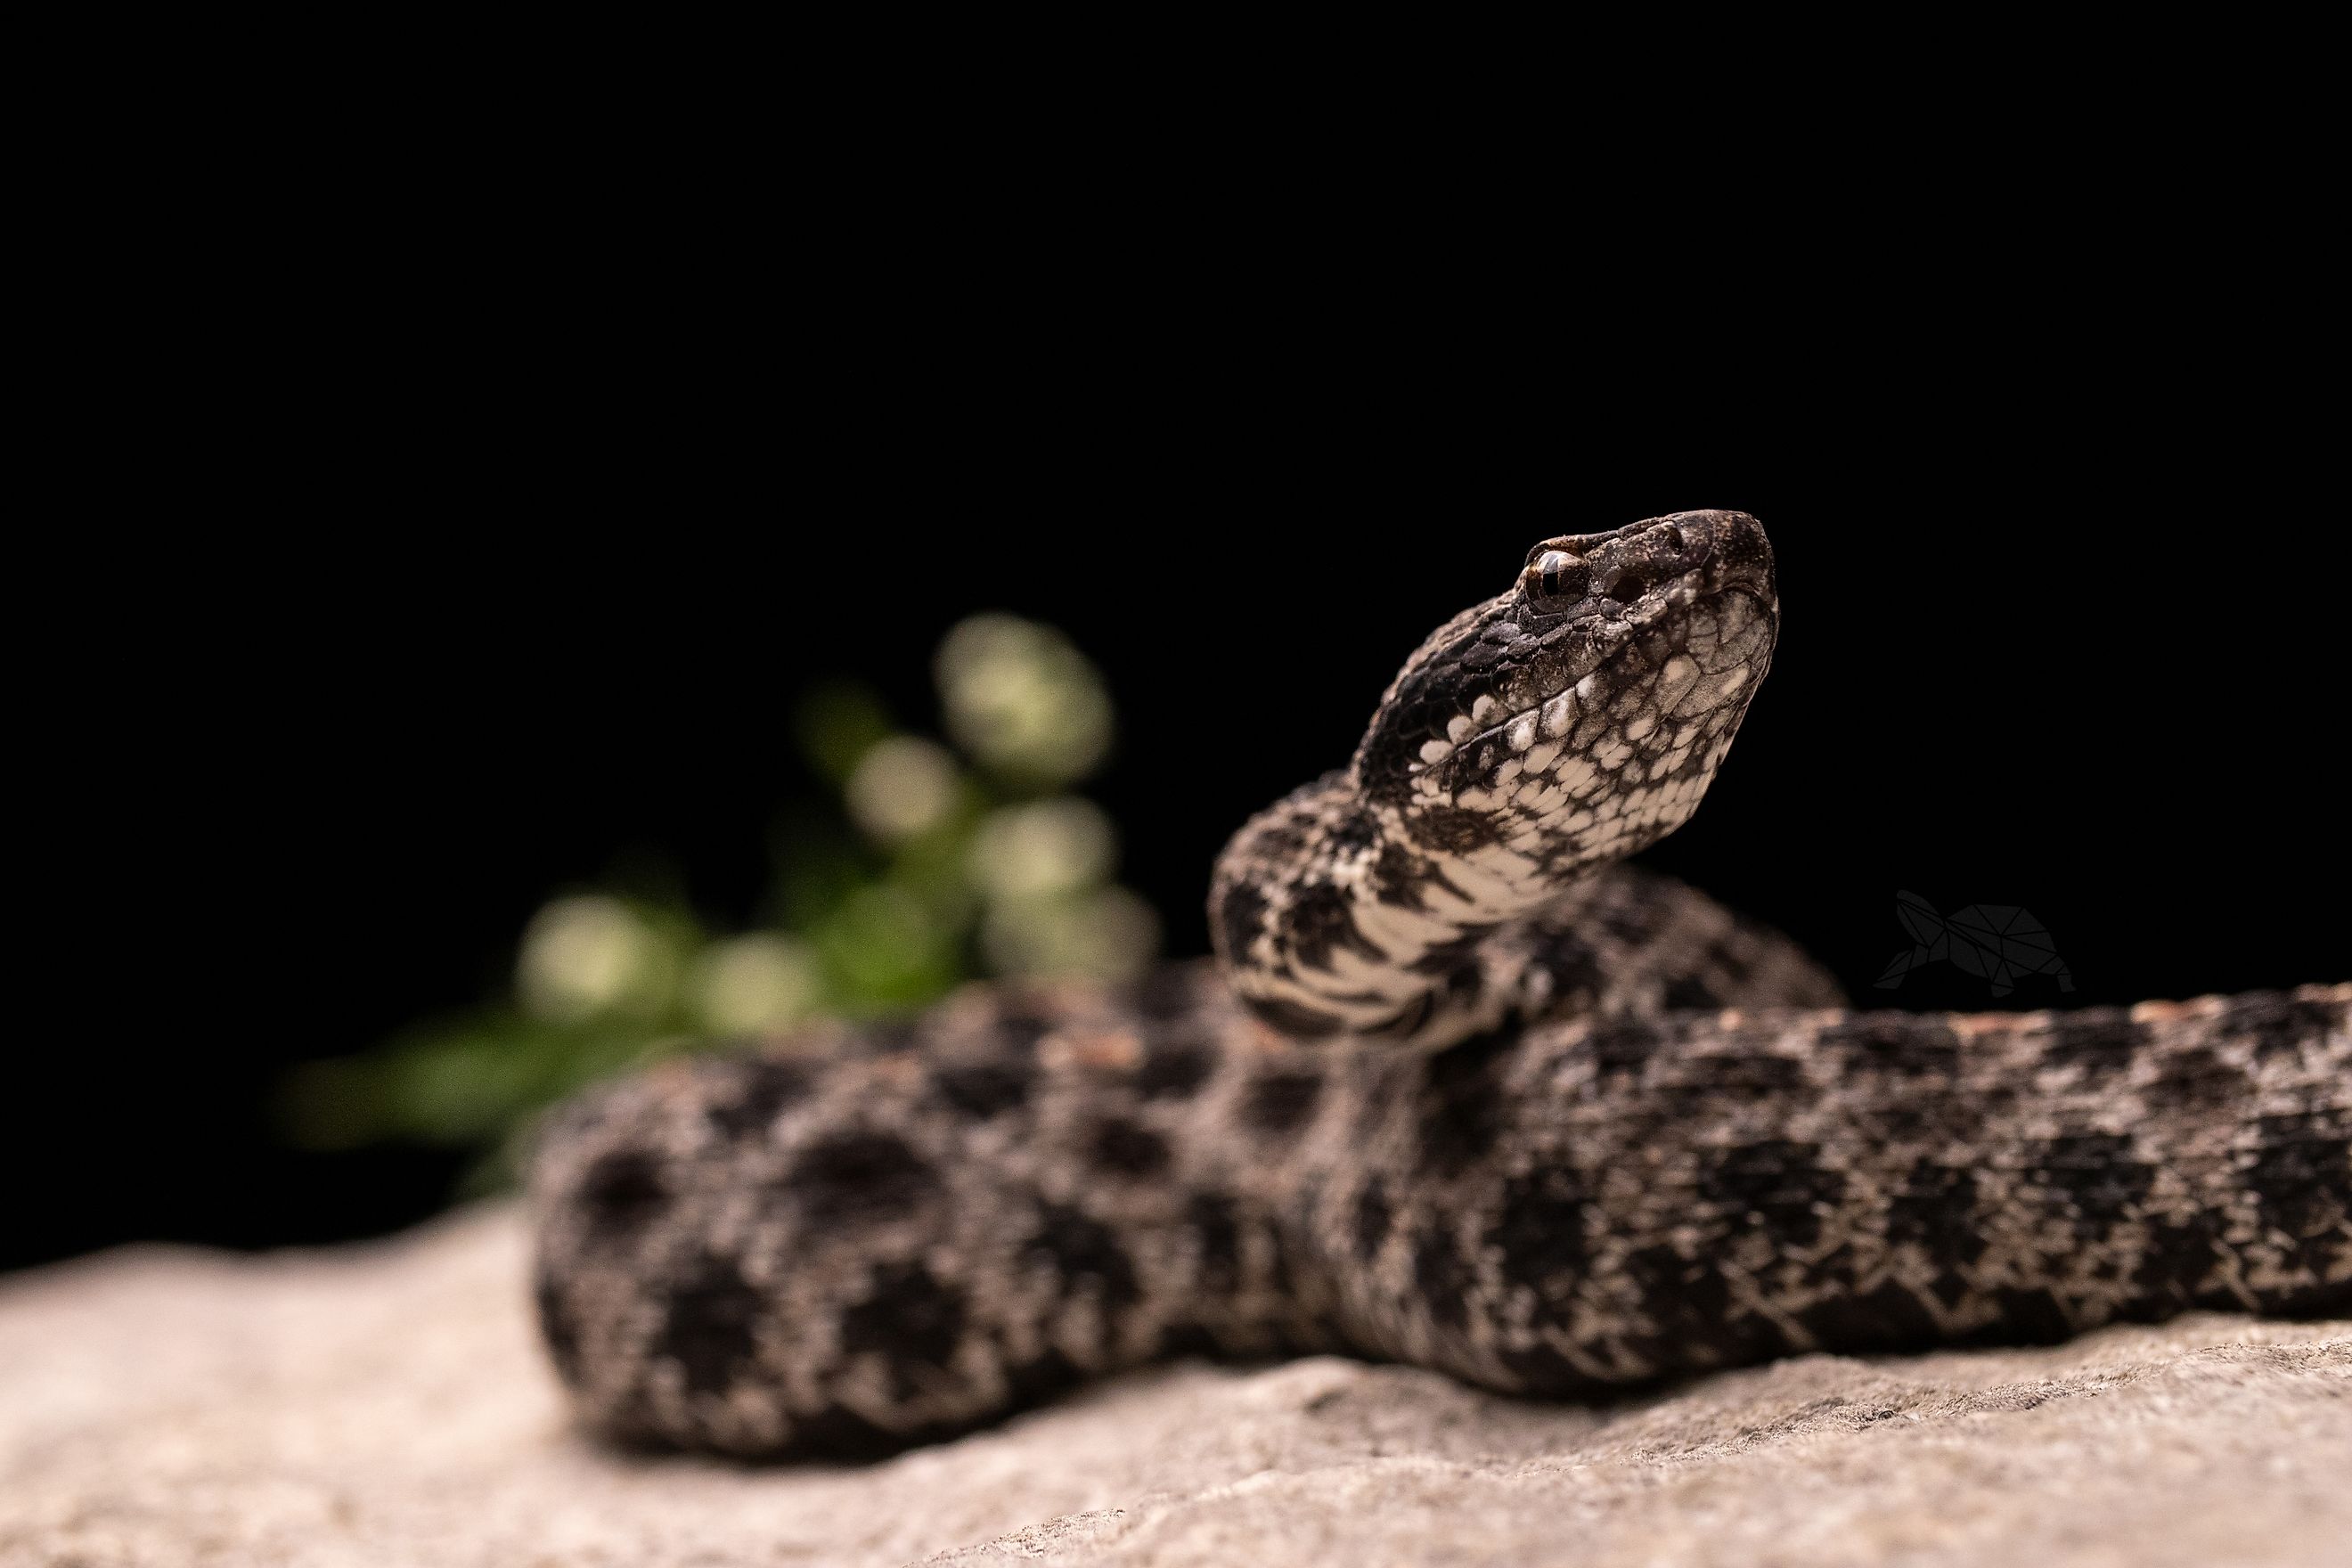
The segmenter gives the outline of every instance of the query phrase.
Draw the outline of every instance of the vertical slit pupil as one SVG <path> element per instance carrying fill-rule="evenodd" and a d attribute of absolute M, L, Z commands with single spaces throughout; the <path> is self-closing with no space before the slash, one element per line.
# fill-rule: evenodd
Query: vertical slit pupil
<path fill-rule="evenodd" d="M 1547 552 L 1537 563 L 1539 588 L 1547 596 L 1559 596 L 1568 591 L 1568 579 L 1570 573 L 1582 564 L 1578 559 L 1560 552 Z"/>

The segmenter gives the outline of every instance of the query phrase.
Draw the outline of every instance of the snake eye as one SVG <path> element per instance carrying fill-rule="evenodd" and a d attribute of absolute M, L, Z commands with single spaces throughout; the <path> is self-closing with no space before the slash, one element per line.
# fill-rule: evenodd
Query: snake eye
<path fill-rule="evenodd" d="M 1559 550 L 1542 552 L 1526 569 L 1526 580 L 1531 595 L 1543 600 L 1571 604 L 1587 596 L 1591 573 L 1585 560 Z"/>

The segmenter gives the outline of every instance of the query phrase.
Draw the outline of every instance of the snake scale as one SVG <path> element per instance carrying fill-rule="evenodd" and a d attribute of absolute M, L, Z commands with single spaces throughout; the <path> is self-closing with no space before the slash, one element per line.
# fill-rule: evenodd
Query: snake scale
<path fill-rule="evenodd" d="M 1168 966 L 1125 990 L 1035 983 L 971 987 L 910 1022 L 820 1028 L 755 1052 L 675 1060 L 588 1094 L 548 1120 L 532 1169 L 539 1315 L 551 1356 L 586 1424 L 618 1441 L 770 1458 L 869 1456 L 971 1429 L 1091 1377 L 1174 1354 L 1254 1356 L 1327 1351 L 1424 1364 L 1496 1391 L 1571 1398 L 1788 1353 L 2045 1339 L 2202 1306 L 2292 1315 L 2352 1313 L 2352 984 L 2083 1011 L 1949 1016 L 1847 1011 L 1832 982 L 1785 940 L 1622 859 L 1680 825 L 1698 804 L 1770 659 L 1779 616 L 1769 544 L 1744 513 L 1696 511 L 1538 543 L 1508 589 L 1435 631 L 1397 676 L 1351 762 L 1251 821 L 1220 858 L 1209 908 L 1217 960 Z"/>

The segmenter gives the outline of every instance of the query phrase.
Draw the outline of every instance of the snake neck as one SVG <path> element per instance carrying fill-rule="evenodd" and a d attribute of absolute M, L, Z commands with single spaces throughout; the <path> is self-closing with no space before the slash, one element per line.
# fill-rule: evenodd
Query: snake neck
<path fill-rule="evenodd" d="M 1564 879 L 1539 858 L 1484 834 L 1479 842 L 1432 845 L 1423 825 L 1365 796 L 1348 773 L 1338 771 L 1255 816 L 1231 842 L 1218 861 L 1209 902 L 1213 942 L 1236 994 L 1263 1023 L 1298 1039 L 1349 1035 L 1414 1045 L 1444 1044 L 1495 1026 L 1511 1005 L 1512 985 L 1492 957 L 1513 950 L 1486 941 L 1505 924 L 1577 901 L 1589 878 Z"/>

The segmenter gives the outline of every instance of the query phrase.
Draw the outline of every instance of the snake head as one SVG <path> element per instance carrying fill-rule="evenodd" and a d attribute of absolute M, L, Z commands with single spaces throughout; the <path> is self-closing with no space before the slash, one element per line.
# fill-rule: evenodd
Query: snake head
<path fill-rule="evenodd" d="M 1556 536 L 1529 549 L 1515 594 L 1501 596 L 1517 611 L 1515 619 L 1539 631 L 1559 617 L 1591 614 L 1612 603 L 1630 611 L 1640 608 L 1657 591 L 1685 583 L 1707 596 L 1738 590 L 1772 603 L 1775 592 L 1771 552 L 1760 524 L 1746 512 L 1693 511 L 1648 520 L 1604 533 Z"/>
<path fill-rule="evenodd" d="M 1417 649 L 1391 687 L 1352 764 L 1368 799 L 1398 814 L 1406 830 L 1429 847 L 1460 853 L 1496 846 L 1556 877 L 1637 848 L 1679 825 L 1695 806 L 1767 666 L 1778 624 L 1772 553 L 1760 524 L 1743 512 L 1692 511 L 1652 519 L 1604 533 L 1559 535 L 1534 545 L 1508 590 L 1457 616 Z"/>

